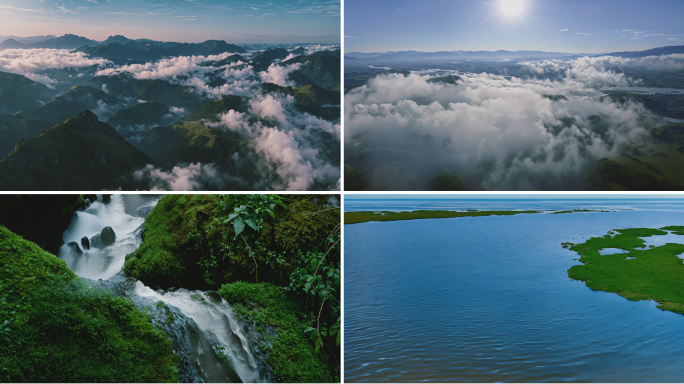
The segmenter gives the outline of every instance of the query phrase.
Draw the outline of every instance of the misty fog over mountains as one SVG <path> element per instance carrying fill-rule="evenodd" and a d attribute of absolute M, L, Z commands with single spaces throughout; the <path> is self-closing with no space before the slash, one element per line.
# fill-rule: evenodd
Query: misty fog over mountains
<path fill-rule="evenodd" d="M 0 169 L 2 189 L 40 190 L 161 189 L 278 190 L 339 189 L 340 89 L 340 45 L 309 44 L 242 46 L 215 39 L 194 44 L 168 42 L 112 36 L 100 43 L 74 34 L 60 37 L 21 39 L 7 38 L 0 45 L 0 125 L 4 146 Z M 101 171 L 105 168 L 116 169 L 114 173 Z"/>

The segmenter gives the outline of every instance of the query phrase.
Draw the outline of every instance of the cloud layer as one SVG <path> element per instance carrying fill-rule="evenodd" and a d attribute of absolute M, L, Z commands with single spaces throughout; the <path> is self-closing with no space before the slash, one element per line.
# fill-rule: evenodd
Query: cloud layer
<path fill-rule="evenodd" d="M 72 52 L 68 50 L 46 49 L 8 49 L 0 52 L 0 69 L 4 71 L 22 74 L 33 73 L 48 69 L 78 68 L 99 65 L 103 66 L 107 64 L 111 64 L 111 61 L 100 58 L 89 58 L 82 52 Z"/>
<path fill-rule="evenodd" d="M 249 138 L 250 145 L 260 157 L 259 169 L 263 172 L 262 179 L 272 180 L 268 189 L 303 190 L 310 189 L 315 183 L 328 189 L 339 189 L 340 167 L 336 165 L 339 152 L 336 153 L 334 144 L 331 148 L 325 148 L 324 141 L 339 142 L 341 128 L 339 124 L 334 124 L 322 119 L 296 111 L 293 97 L 269 94 L 265 96 L 257 95 L 250 101 L 250 113 L 270 123 L 262 121 L 251 122 L 248 114 L 232 111 L 219 116 L 220 122 L 205 124 L 212 127 L 238 132 Z"/>
<path fill-rule="evenodd" d="M 552 61 L 524 63 L 533 73 L 560 72 L 560 80 L 528 78 L 520 79 L 488 74 L 459 74 L 463 79 L 455 85 L 428 81 L 431 76 L 391 74 L 378 76 L 363 86 L 348 93 L 345 98 L 345 148 L 364 152 L 368 172 L 366 181 L 371 189 L 388 189 L 392 187 L 411 189 L 423 189 L 428 178 L 444 173 L 456 173 L 471 189 L 506 190 L 563 190 L 579 188 L 584 168 L 601 158 L 618 155 L 629 145 L 646 142 L 651 138 L 645 127 L 656 124 L 643 116 L 649 115 L 642 105 L 635 103 L 617 104 L 597 91 L 599 87 L 628 86 L 632 81 L 611 68 L 639 67 L 670 68 L 682 59 L 678 57 L 627 59 L 601 57 L 580 59 L 569 63 Z M 382 148 L 393 148 L 392 153 Z"/>

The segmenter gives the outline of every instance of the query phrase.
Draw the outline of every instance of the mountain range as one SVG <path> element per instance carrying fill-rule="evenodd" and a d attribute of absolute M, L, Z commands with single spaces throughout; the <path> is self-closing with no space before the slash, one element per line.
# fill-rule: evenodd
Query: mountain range
<path fill-rule="evenodd" d="M 7 49 L 25 49 L 46 48 L 75 50 L 75 52 L 83 52 L 89 55 L 111 59 L 120 59 L 124 60 L 131 59 L 142 61 L 148 61 L 157 60 L 163 57 L 202 55 L 202 56 L 215 55 L 226 52 L 233 53 L 248 53 L 245 49 L 237 45 L 229 44 L 222 40 L 210 40 L 200 43 L 190 43 L 164 42 L 147 39 L 129 39 L 121 35 L 111 36 L 103 42 L 88 39 L 84 37 L 71 34 L 29 43 L 28 40 L 19 41 L 13 38 L 6 39 L 0 43 L 0 51 Z"/>
<path fill-rule="evenodd" d="M 396 51 L 367 53 L 359 52 L 350 52 L 345 54 L 345 65 L 364 65 L 370 63 L 424 62 L 433 61 L 460 60 L 489 60 L 498 59 L 502 60 L 563 59 L 572 59 L 585 56 L 593 57 L 600 56 L 643 57 L 657 55 L 666 55 L 678 53 L 684 53 L 684 46 L 667 46 L 641 51 L 593 54 L 537 51 L 509 51 L 505 50 L 491 51 L 466 51 L 462 50 L 454 51 L 427 52 L 415 51 Z"/>
<path fill-rule="evenodd" d="M 60 37 L 52 38 L 43 41 L 32 43 L 22 43 L 12 38 L 6 40 L 0 43 L 0 51 L 7 49 L 29 49 L 40 48 L 63 49 L 74 49 L 81 46 L 88 45 L 96 46 L 99 43 L 97 41 L 88 39 L 87 38 L 71 34 L 66 34 Z"/>
<path fill-rule="evenodd" d="M 175 167 L 185 167 L 191 163 L 210 164 L 208 173 L 216 172 L 225 189 L 267 188 L 280 182 L 280 177 L 250 143 L 256 140 L 246 132 L 232 131 L 209 123 L 218 122 L 218 116 L 232 110 L 246 114 L 249 123 L 267 127 L 279 126 L 277 122 L 254 113 L 247 96 L 228 95 L 216 100 L 197 86 L 184 84 L 185 76 L 172 79 L 139 79 L 132 73 L 124 71 L 97 76 L 104 66 L 96 65 L 77 68 L 49 68 L 26 76 L 50 77 L 48 86 L 21 75 L 0 72 L 0 190 L 112 190 L 118 188 L 129 190 L 152 188 L 152 179 L 139 178 L 137 171 L 154 168 L 164 172 L 175 172 Z M 231 51 L 235 53 L 223 59 L 204 61 L 200 73 L 206 85 L 215 89 L 235 79 L 225 76 L 225 65 L 239 71 L 251 65 L 257 73 L 247 72 L 247 93 L 281 93 L 293 96 L 295 109 L 333 122 L 340 120 L 340 50 L 317 52 L 307 56 L 308 49 L 275 47 L 247 54 L 245 48 L 218 40 L 211 40 L 198 44 L 160 42 L 147 39 L 132 40 L 118 35 L 93 45 L 74 34 L 25 44 L 8 38 L 0 46 L 66 48 L 92 56 L 109 58 L 127 63 L 146 62 L 177 55 L 214 55 Z M 309 144 L 314 143 L 319 157 L 339 167 L 339 140 L 329 132 L 312 129 L 305 133 Z M 259 72 L 268 70 L 271 66 L 285 66 L 298 63 L 300 69 L 289 72 L 289 87 L 264 82 Z"/>
<path fill-rule="evenodd" d="M 53 35 L 46 35 L 26 37 L 22 37 L 11 35 L 0 35 L 0 43 L 4 41 L 9 39 L 13 39 L 18 42 L 26 44 L 30 44 L 45 41 L 45 40 L 57 38 L 57 36 Z"/>

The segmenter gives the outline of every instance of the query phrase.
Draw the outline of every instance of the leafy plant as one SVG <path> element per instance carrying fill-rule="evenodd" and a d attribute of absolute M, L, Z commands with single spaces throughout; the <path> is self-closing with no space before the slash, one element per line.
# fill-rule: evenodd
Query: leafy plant
<path fill-rule="evenodd" d="M 215 220 L 220 223 L 231 223 L 234 229 L 235 237 L 240 236 L 244 242 L 250 255 L 254 262 L 255 281 L 258 282 L 258 264 L 254 253 L 242 233 L 247 225 L 255 231 L 259 232 L 263 225 L 266 214 L 275 219 L 275 209 L 277 205 L 286 208 L 281 199 L 278 195 L 228 195 L 220 199 L 218 206 L 225 212 L 232 210 L 227 217 L 217 217 Z"/>
<path fill-rule="evenodd" d="M 339 346 L 341 339 L 341 321 L 340 282 L 341 274 L 339 261 L 341 233 L 339 224 L 327 238 L 329 245 L 326 252 L 310 252 L 299 254 L 299 266 L 290 276 L 291 283 L 287 289 L 298 295 L 304 296 L 304 313 L 309 312 L 305 317 L 304 329 L 313 339 L 317 351 L 324 346 L 326 340 L 331 348 L 333 344 Z M 335 255 L 335 261 L 325 260 L 331 254 Z M 323 308 L 328 309 L 325 314 Z"/>

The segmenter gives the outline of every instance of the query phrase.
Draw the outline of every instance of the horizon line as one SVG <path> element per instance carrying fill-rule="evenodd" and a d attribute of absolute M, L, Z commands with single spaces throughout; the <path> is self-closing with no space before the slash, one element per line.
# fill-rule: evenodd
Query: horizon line
<path fill-rule="evenodd" d="M 355 51 L 349 52 L 345 52 L 345 54 L 357 53 L 370 54 L 376 53 L 379 54 L 408 52 L 427 53 L 444 53 L 467 52 L 498 52 L 502 51 L 507 52 L 539 52 L 548 53 L 569 54 L 573 55 L 588 54 L 603 54 L 608 53 L 631 52 L 640 52 L 652 49 L 671 47 L 684 47 L 684 44 L 680 45 L 668 45 L 658 46 L 641 50 L 627 51 L 615 51 L 593 52 L 560 52 L 537 50 L 508 50 L 504 49 L 490 50 L 466 50 L 462 49 L 449 51 L 445 50 L 431 51 L 419 51 L 410 49 L 404 50 L 393 50 L 381 52 L 376 51 L 372 52 Z"/>

